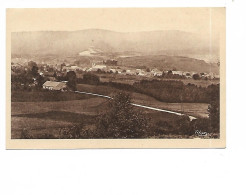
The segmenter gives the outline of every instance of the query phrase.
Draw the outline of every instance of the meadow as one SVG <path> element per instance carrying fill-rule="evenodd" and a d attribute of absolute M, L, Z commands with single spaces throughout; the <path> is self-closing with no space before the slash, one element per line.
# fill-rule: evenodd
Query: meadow
<path fill-rule="evenodd" d="M 82 94 L 75 94 L 71 92 L 35 91 L 27 92 L 29 91 L 17 91 L 12 92 L 11 117 L 12 138 L 14 139 L 21 138 L 23 129 L 31 133 L 34 137 L 38 138 L 47 137 L 47 135 L 52 135 L 51 138 L 58 138 L 60 129 L 70 128 L 75 125 L 83 123 L 85 129 L 89 130 L 94 128 L 99 116 L 107 110 L 107 103 L 110 99 Z M 137 104 L 181 112 L 197 117 L 204 118 L 208 118 L 207 104 L 197 103 L 167 103 L 159 101 L 152 97 L 142 94 L 134 92 L 130 92 L 132 98 L 132 102 Z M 177 118 L 176 115 L 150 110 L 143 108 L 136 108 L 146 115 L 152 125 L 161 127 L 161 126 L 169 124 L 174 124 Z M 120 90 L 110 86 L 93 85 L 83 84 L 78 84 L 78 90 L 93 93 L 112 96 Z M 58 101 L 54 97 L 58 97 L 64 97 Z"/>

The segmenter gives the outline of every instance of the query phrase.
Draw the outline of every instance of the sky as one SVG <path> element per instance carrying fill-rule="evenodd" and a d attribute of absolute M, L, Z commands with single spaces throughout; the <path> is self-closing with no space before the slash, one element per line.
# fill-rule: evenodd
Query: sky
<path fill-rule="evenodd" d="M 11 32 L 28 31 L 73 31 L 87 29 L 103 29 L 121 32 L 154 31 L 152 30 L 178 30 L 197 33 L 218 33 L 225 16 L 225 8 L 70 8 L 48 9 L 36 9 L 7 9 L 7 26 Z"/>

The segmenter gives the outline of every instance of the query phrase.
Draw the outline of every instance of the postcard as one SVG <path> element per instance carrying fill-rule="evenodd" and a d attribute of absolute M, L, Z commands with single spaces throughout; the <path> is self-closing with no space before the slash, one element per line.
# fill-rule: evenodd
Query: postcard
<path fill-rule="evenodd" d="M 225 81 L 226 77 L 225 44 L 225 8 L 195 7 L 191 8 L 30 8 L 13 8 L 7 9 L 6 46 L 7 59 L 6 63 L 7 75 L 7 110 L 6 149 L 72 149 L 95 148 L 225 148 L 226 144 L 225 113 Z"/>

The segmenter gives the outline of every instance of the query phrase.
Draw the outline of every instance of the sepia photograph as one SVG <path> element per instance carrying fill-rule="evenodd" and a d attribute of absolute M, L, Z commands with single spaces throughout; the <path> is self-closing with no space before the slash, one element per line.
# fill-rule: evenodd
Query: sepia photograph
<path fill-rule="evenodd" d="M 7 9 L 7 125 L 6 140 L 7 148 L 20 149 L 51 148 L 170 148 L 225 148 L 225 8 L 204 8 L 57 8 Z"/>
<path fill-rule="evenodd" d="M 0 158 L 0 194 L 9 195 L 105 195 L 161 195 L 165 194 L 176 195 L 185 194 L 194 195 L 245 194 L 246 159 L 244 154 L 246 146 L 245 115 L 246 106 L 245 79 L 246 11 L 246 1 L 240 0 L 127 0 L 123 1 L 99 0 L 51 0 L 36 1 L 30 0 L 2 0 L 0 8 L 1 33 L 0 56 L 3 67 L 0 85 L 3 92 L 1 104 Z"/>

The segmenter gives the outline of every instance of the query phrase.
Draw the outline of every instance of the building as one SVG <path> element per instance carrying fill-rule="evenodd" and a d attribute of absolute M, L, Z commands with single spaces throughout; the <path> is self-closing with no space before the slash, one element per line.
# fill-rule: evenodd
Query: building
<path fill-rule="evenodd" d="M 105 65 L 93 65 L 91 69 L 93 69 L 90 71 L 99 71 L 97 70 L 106 71 L 107 70 L 107 66 Z"/>
<path fill-rule="evenodd" d="M 126 75 L 136 75 L 136 71 L 132 70 L 126 70 Z"/>
<path fill-rule="evenodd" d="M 145 71 L 141 69 L 136 69 L 137 74 L 140 76 L 145 76 Z"/>
<path fill-rule="evenodd" d="M 50 81 L 46 81 L 43 85 L 43 87 L 44 89 L 53 90 L 63 91 L 67 89 L 67 85 L 66 82 L 60 82 Z"/>
<path fill-rule="evenodd" d="M 182 76 L 183 74 L 183 72 L 181 71 L 172 71 L 172 72 L 173 75 L 177 75 Z"/>

